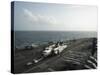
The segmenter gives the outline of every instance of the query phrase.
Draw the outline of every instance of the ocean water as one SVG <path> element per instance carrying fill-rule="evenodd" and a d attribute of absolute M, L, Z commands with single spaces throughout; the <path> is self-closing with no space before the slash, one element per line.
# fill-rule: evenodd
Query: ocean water
<path fill-rule="evenodd" d="M 22 47 L 26 45 L 29 45 L 33 43 L 36 44 L 41 44 L 46 43 L 50 41 L 56 42 L 57 41 L 63 41 L 75 39 L 84 38 L 88 38 L 97 37 L 97 32 L 88 32 L 82 31 L 84 32 L 80 31 L 82 32 L 78 31 L 15 31 L 14 33 L 15 37 L 15 41 L 14 39 L 15 45 L 17 47 Z"/>

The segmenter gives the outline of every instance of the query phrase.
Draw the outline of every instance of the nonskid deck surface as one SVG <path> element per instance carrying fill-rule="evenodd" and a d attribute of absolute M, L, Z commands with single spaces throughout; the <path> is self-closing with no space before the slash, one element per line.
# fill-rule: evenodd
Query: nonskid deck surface
<path fill-rule="evenodd" d="M 92 39 L 86 38 L 88 39 L 79 39 L 74 41 L 66 42 L 68 43 L 68 47 L 61 53 L 59 55 L 47 57 L 42 59 L 41 61 L 37 63 L 32 65 L 33 66 L 27 67 L 29 68 L 25 67 L 25 65 L 26 63 L 32 61 L 33 59 L 32 57 L 29 61 L 25 62 L 24 63 L 24 68 L 19 72 L 15 72 L 18 73 L 27 73 L 34 72 L 32 73 L 37 72 L 42 72 L 57 71 L 69 70 L 74 69 L 82 69 L 82 67 L 85 63 L 85 62 L 91 54 L 91 51 Z M 76 68 L 73 68 L 74 67 Z"/>

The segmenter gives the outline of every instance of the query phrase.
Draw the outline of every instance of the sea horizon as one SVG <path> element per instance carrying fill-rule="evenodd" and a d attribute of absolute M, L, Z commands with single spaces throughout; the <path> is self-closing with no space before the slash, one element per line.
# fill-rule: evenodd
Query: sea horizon
<path fill-rule="evenodd" d="M 95 38 L 93 37 L 97 38 L 97 32 L 85 31 L 15 31 L 14 36 L 15 34 L 15 41 L 14 39 L 15 43 L 15 46 L 19 47 L 20 46 L 28 45 L 33 43 L 36 44 L 40 44 L 47 43 L 51 41 L 53 42 L 62 41 L 70 40 L 84 38 Z"/>

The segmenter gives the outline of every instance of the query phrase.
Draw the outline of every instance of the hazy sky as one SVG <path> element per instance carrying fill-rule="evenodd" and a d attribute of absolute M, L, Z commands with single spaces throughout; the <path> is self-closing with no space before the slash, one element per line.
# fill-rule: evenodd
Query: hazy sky
<path fill-rule="evenodd" d="M 53 4 L 37 3 L 20 2 L 15 2 L 14 15 L 14 29 L 17 30 L 22 30 L 26 31 L 31 30 L 36 31 L 34 30 L 38 30 L 42 31 L 40 30 L 57 31 L 96 31 L 97 29 L 97 7 L 95 6 L 89 6 L 75 5 L 59 4 Z"/>

